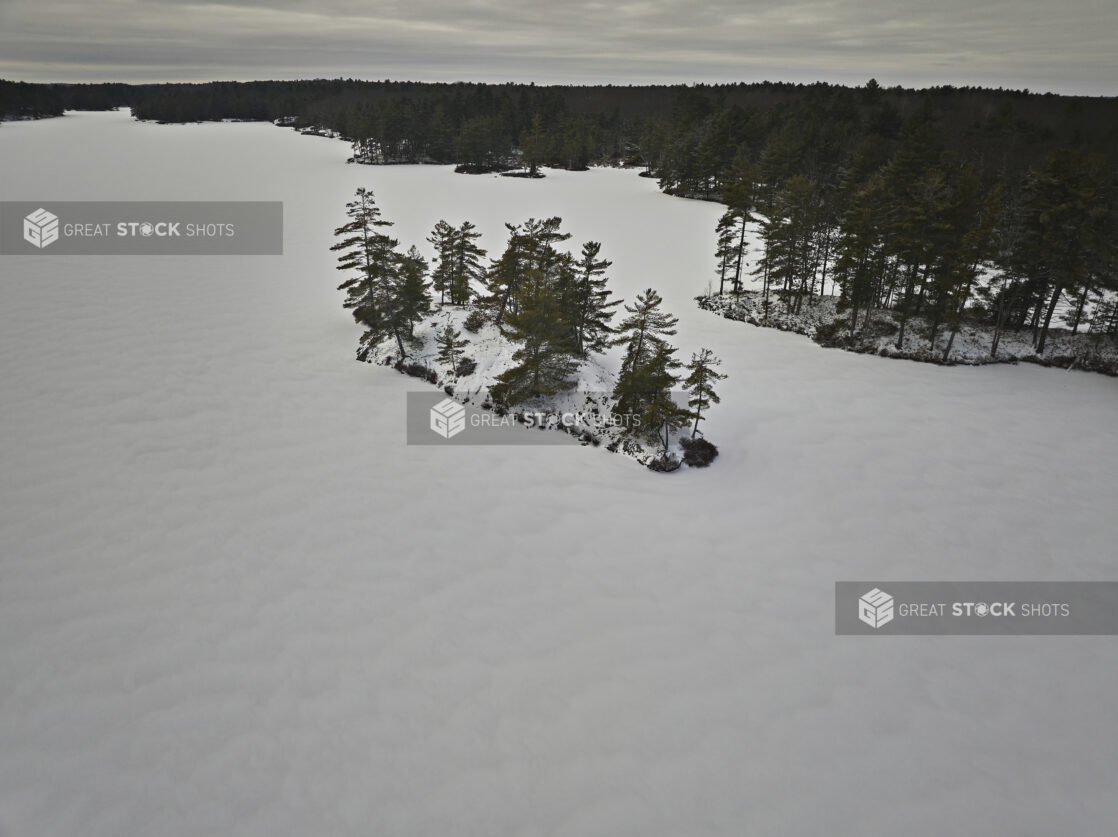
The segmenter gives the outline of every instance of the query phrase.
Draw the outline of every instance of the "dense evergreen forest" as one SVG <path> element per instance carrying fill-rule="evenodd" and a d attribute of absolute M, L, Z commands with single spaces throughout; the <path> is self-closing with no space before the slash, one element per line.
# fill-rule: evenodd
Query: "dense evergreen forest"
<path fill-rule="evenodd" d="M 452 162 L 471 172 L 547 165 L 579 170 L 593 163 L 639 165 L 670 194 L 721 201 L 729 207 L 717 231 L 718 289 L 741 292 L 745 278 L 745 227 L 761 222 L 765 254 L 755 276 L 787 306 L 798 306 L 831 283 L 843 300 L 852 334 L 862 312 L 887 307 L 900 323 L 899 346 L 910 318 L 931 322 L 931 345 L 942 328 L 952 335 L 964 316 L 979 316 L 998 329 L 1032 327 L 1040 354 L 1055 312 L 1070 304 L 1066 325 L 1116 328 L 1107 292 L 1118 289 L 1116 243 L 1118 239 L 1118 99 L 1055 96 L 1016 91 L 948 87 L 914 90 L 881 87 L 873 80 L 858 88 L 778 83 L 676 86 L 555 86 L 368 82 L 340 79 L 315 81 L 137 85 L 35 85 L 0 81 L 0 112 L 6 119 L 59 115 L 63 110 L 130 106 L 137 118 L 171 122 L 226 119 L 281 120 L 296 127 L 332 130 L 354 143 L 354 160 L 372 163 Z"/>
<path fill-rule="evenodd" d="M 913 119 L 935 122 L 946 148 L 998 176 L 1025 170 L 1059 147 L 1078 147 L 1088 151 L 1106 151 L 1118 146 L 1118 99 L 1056 96 L 1017 91 L 946 87 L 917 90 L 879 87 L 873 80 L 861 87 L 773 83 L 679 86 L 554 86 L 337 80 L 200 83 L 196 84 L 32 84 L 0 80 L 0 119 L 58 116 L 66 109 L 102 109 L 129 105 L 137 118 L 167 122 L 294 117 L 294 125 L 327 127 L 368 148 L 370 155 L 384 162 L 499 163 L 515 148 L 545 164 L 576 169 L 592 162 L 625 162 L 652 165 L 673 186 L 715 196 L 732 174 L 733 161 L 742 153 L 754 161 L 780 156 L 788 166 L 820 183 L 833 182 L 864 140 L 879 139 L 885 157 Z"/>

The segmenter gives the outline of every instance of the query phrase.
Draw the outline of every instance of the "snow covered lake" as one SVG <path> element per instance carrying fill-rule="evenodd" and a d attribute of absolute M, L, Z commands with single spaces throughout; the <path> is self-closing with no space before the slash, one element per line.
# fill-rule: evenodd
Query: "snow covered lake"
<path fill-rule="evenodd" d="M 454 175 L 447 167 L 347 167 L 348 145 L 260 124 L 150 125 L 114 112 L 0 126 L 0 192 L 5 200 L 282 200 L 286 208 L 284 257 L 0 257 L 0 835 L 529 835 L 1114 834 L 1118 767 L 1118 641 L 1113 637 L 835 637 L 832 586 L 841 579 L 1112 580 L 1118 578 L 1118 380 L 1030 366 L 938 367 L 824 350 L 804 338 L 723 320 L 694 306 L 712 275 L 716 205 L 666 197 L 632 171 L 552 172 L 542 181 Z M 437 220 L 476 222 L 491 253 L 504 247 L 504 223 L 561 214 L 574 244 L 599 239 L 618 295 L 655 287 L 678 318 L 681 355 L 708 345 L 730 374 L 706 432 L 722 451 L 712 468 L 660 476 L 604 451 L 577 447 L 405 447 L 404 403 L 416 380 L 353 360 L 358 332 L 338 293 L 331 234 L 356 186 L 370 186 L 402 245 L 421 244 Z"/>

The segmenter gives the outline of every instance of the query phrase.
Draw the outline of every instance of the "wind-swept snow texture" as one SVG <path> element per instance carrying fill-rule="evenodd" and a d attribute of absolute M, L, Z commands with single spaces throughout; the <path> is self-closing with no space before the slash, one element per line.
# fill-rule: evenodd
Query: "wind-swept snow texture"
<path fill-rule="evenodd" d="M 937 368 L 825 350 L 796 335 L 743 327 L 694 306 L 710 277 L 718 205 L 666 197 L 632 171 L 550 172 L 545 180 L 455 176 L 448 167 L 347 167 L 348 145 L 260 124 L 147 125 L 114 112 L 0 126 L 0 187 L 8 200 L 284 200 L 285 257 L 3 257 L 0 263 L 0 833 L 5 837 L 274 835 L 910 835 L 1113 835 L 1116 822 L 1118 639 L 1107 637 L 834 637 L 833 584 L 836 579 L 1118 579 L 1118 381 L 1101 376 L 1030 367 Z M 418 381 L 352 360 L 359 331 L 340 304 L 330 235 L 357 185 L 369 185 L 403 243 L 421 243 L 437 219 L 477 222 L 491 252 L 503 247 L 503 223 L 559 213 L 576 240 L 600 239 L 622 296 L 653 285 L 679 319 L 683 352 L 710 346 L 730 373 L 706 431 L 722 452 L 714 467 L 662 476 L 591 447 L 405 447 L 405 392 Z"/>

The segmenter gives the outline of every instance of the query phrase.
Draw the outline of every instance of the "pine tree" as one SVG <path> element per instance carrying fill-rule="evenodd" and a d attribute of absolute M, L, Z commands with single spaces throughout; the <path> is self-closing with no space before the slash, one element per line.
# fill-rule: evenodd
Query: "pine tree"
<path fill-rule="evenodd" d="M 1064 293 L 1076 296 L 1085 288 L 1093 289 L 1113 276 L 1118 208 L 1113 197 L 1114 176 L 1101 155 L 1089 154 L 1079 148 L 1053 152 L 1041 168 L 1030 171 L 1024 198 L 1024 223 L 1026 234 L 1022 239 L 1019 259 L 1027 276 L 1039 286 L 1044 305 L 1036 311 L 1036 352 L 1043 354 L 1052 317 Z"/>
<path fill-rule="evenodd" d="M 704 348 L 693 355 L 686 368 L 690 373 L 683 383 L 683 388 L 690 391 L 691 395 L 688 402 L 694 422 L 691 439 L 697 434 L 699 422 L 704 419 L 702 412 L 708 410 L 712 404 L 720 403 L 720 399 L 713 387 L 720 380 L 724 380 L 727 376 L 719 372 L 714 368 L 721 365 L 721 360 L 715 356 L 711 350 Z"/>
<path fill-rule="evenodd" d="M 739 251 L 736 245 L 737 240 L 735 214 L 731 211 L 727 211 L 720 218 L 716 226 L 716 235 L 717 243 L 715 255 L 717 262 L 717 272 L 719 279 L 719 294 L 725 294 L 725 284 L 727 279 L 740 274 L 740 268 Z"/>
<path fill-rule="evenodd" d="M 557 215 L 546 219 L 538 220 L 530 218 L 523 226 L 525 241 L 525 256 L 528 262 L 546 273 L 548 268 L 553 265 L 558 256 L 555 245 L 569 239 L 572 234 L 559 231 L 563 220 Z"/>
<path fill-rule="evenodd" d="M 431 311 L 431 305 L 426 278 L 427 264 L 414 246 L 405 254 L 393 253 L 393 265 L 391 272 L 375 284 L 371 301 L 377 312 L 376 322 L 369 325 L 361 340 L 358 357 L 363 360 L 375 346 L 387 337 L 396 339 L 401 358 L 406 356 L 405 339 L 411 340 L 414 333 L 414 325 Z"/>
<path fill-rule="evenodd" d="M 833 279 L 840 286 L 839 311 L 850 310 L 849 333 L 852 337 L 857 328 L 859 313 L 876 307 L 875 287 L 880 273 L 879 266 L 883 259 L 883 248 L 875 208 L 879 204 L 882 185 L 881 177 L 877 176 L 855 194 L 850 208 L 844 216 L 837 245 Z"/>
<path fill-rule="evenodd" d="M 396 269 L 396 255 L 393 251 L 399 242 L 378 230 L 392 226 L 392 222 L 383 219 L 372 192 L 362 187 L 356 190 L 356 199 L 346 204 L 346 211 L 350 221 L 335 230 L 334 234 L 343 238 L 331 247 L 331 251 L 340 251 L 338 269 L 358 274 L 339 284 L 338 289 L 347 291 L 347 297 L 342 306 L 353 310 L 355 320 L 369 327 L 376 327 L 380 316 L 376 302 L 380 286 L 391 278 Z"/>
<path fill-rule="evenodd" d="M 720 291 L 726 277 L 730 275 L 728 270 L 732 269 L 732 289 L 735 294 L 740 294 L 744 288 L 742 279 L 746 260 L 746 231 L 748 224 L 755 220 L 752 213 L 760 187 L 756 181 L 758 169 L 741 153 L 734 163 L 732 179 L 723 190 L 722 197 L 729 208 L 718 224 L 727 228 L 719 230 L 719 250 L 725 252 L 727 270 L 720 273 Z"/>
<path fill-rule="evenodd" d="M 815 184 L 803 175 L 795 175 L 789 179 L 776 195 L 769 219 L 762 227 L 765 246 L 764 255 L 759 269 L 763 271 L 767 284 L 780 283 L 786 293 L 789 311 L 799 313 L 804 295 L 813 293 L 819 265 L 819 258 L 816 246 L 816 230 L 818 225 L 819 205 Z M 792 306 L 793 295 L 796 301 L 794 310 Z"/>
<path fill-rule="evenodd" d="M 654 360 L 659 354 L 662 347 L 667 346 L 666 338 L 675 334 L 678 320 L 659 309 L 662 299 L 651 287 L 638 296 L 633 305 L 624 306 L 629 315 L 618 327 L 617 332 L 626 334 L 614 341 L 614 345 L 626 345 L 621 367 L 613 394 L 616 403 L 614 410 L 619 416 L 639 417 L 649 399 L 654 397 L 657 391 L 655 382 L 651 380 Z"/>
<path fill-rule="evenodd" d="M 1092 311 L 1089 332 L 1098 335 L 1118 335 L 1118 301 L 1098 301 Z"/>
<path fill-rule="evenodd" d="M 439 350 L 437 357 L 440 362 L 448 365 L 453 369 L 457 368 L 464 347 L 468 345 L 468 341 L 460 340 L 461 332 L 448 323 L 443 330 L 437 333 L 436 340 Z"/>
<path fill-rule="evenodd" d="M 917 114 L 907 123 L 901 144 L 882 171 L 883 203 L 877 210 L 885 253 L 899 263 L 901 281 L 893 307 L 899 327 L 895 348 L 902 349 L 908 321 L 919 312 L 942 238 L 949 195 L 946 172 L 940 164 L 941 146 L 934 124 L 926 114 Z"/>
<path fill-rule="evenodd" d="M 583 245 L 580 259 L 574 266 L 576 271 L 569 295 L 569 308 L 576 354 L 585 357 L 591 352 L 603 353 L 612 343 L 610 339 L 614 332 L 609 323 L 615 315 L 614 308 L 621 304 L 621 300 L 608 300 L 612 293 L 607 288 L 607 279 L 605 273 L 612 264 L 609 260 L 598 260 L 601 246 L 599 242 L 589 241 Z"/>
<path fill-rule="evenodd" d="M 933 328 L 929 338 L 935 348 L 935 327 L 941 320 L 948 330 L 948 339 L 943 351 L 942 359 L 945 363 L 950 357 L 954 341 L 962 324 L 964 313 L 978 279 L 980 266 L 993 255 L 994 228 L 1001 207 L 1001 189 L 997 185 L 983 194 L 977 173 L 969 166 L 964 166 L 955 173 L 950 211 L 949 236 L 941 254 L 931 288 Z"/>
<path fill-rule="evenodd" d="M 792 121 L 788 121 L 770 134 L 761 155 L 760 164 L 759 181 L 764 184 L 763 202 L 771 210 L 777 191 L 783 184 L 785 180 L 796 172 L 799 161 L 805 157 L 804 138 L 798 126 Z"/>
<path fill-rule="evenodd" d="M 496 309 L 495 325 L 500 326 L 508 312 L 515 312 L 518 301 L 518 289 L 524 274 L 533 269 L 541 273 L 549 284 L 564 261 L 553 245 L 570 238 L 570 234 L 560 232 L 561 218 L 553 217 L 542 220 L 530 219 L 522 225 L 505 224 L 509 234 L 509 240 L 503 255 L 491 265 L 487 275 L 487 287 L 492 295 Z"/>
<path fill-rule="evenodd" d="M 691 414 L 675 402 L 672 396 L 672 388 L 680 381 L 674 370 L 681 366 L 674 356 L 676 349 L 666 342 L 657 342 L 654 352 L 646 364 L 637 371 L 637 383 L 644 393 L 638 413 L 639 421 L 638 425 L 645 437 L 656 440 L 666 455 L 670 445 L 671 433 L 686 424 Z"/>
<path fill-rule="evenodd" d="M 506 223 L 505 226 L 509 233 L 509 239 L 505 249 L 501 256 L 492 262 L 486 274 L 486 283 L 496 309 L 495 324 L 500 327 L 507 311 L 514 302 L 514 294 L 519 283 L 523 245 L 523 235 L 519 226 Z"/>
<path fill-rule="evenodd" d="M 528 167 L 530 176 L 534 177 L 538 175 L 538 167 L 543 158 L 545 147 L 546 135 L 541 114 L 537 112 L 533 116 L 530 128 L 524 131 L 521 140 L 524 164 Z"/>
<path fill-rule="evenodd" d="M 436 255 L 436 262 L 431 276 L 433 289 L 440 294 L 439 305 L 444 304 L 447 292 L 450 288 L 452 280 L 451 276 L 454 259 L 452 253 L 456 231 L 448 222 L 440 219 L 436 224 L 431 235 L 426 240 L 435 247 Z"/>
<path fill-rule="evenodd" d="M 520 276 L 517 286 L 515 307 L 508 309 L 500 331 L 507 339 L 520 344 L 512 359 L 518 363 L 497 377 L 498 384 L 491 389 L 492 396 L 503 403 L 514 404 L 536 396 L 551 395 L 570 388 L 575 384 L 574 374 L 578 366 L 570 336 L 570 327 L 563 317 L 560 302 L 555 288 L 544 271 L 532 265 Z"/>
<path fill-rule="evenodd" d="M 482 236 L 471 222 L 466 221 L 452 233 L 450 252 L 449 291 L 452 305 L 464 305 L 468 303 L 472 292 L 472 283 L 483 281 L 485 271 L 480 264 L 487 252 L 476 245 L 476 240 Z"/>

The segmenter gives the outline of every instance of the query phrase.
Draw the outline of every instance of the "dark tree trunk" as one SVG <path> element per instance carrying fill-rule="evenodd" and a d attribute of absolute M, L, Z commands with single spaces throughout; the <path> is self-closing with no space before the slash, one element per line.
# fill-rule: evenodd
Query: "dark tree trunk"
<path fill-rule="evenodd" d="M 733 285 L 735 294 L 740 294 L 742 290 L 741 274 L 744 262 L 744 239 L 746 223 L 745 217 L 743 216 L 739 219 L 741 224 L 741 230 L 739 239 L 734 281 Z"/>
<path fill-rule="evenodd" d="M 1055 309 L 1063 290 L 1061 285 L 1057 283 L 1046 312 L 1040 334 L 1036 350 L 1038 355 L 1042 355 L 1044 351 L 1047 337 L 1051 320 Z"/>
<path fill-rule="evenodd" d="M 998 310 L 990 352 L 991 358 L 996 358 L 999 345 L 1005 321 L 1008 304 L 1006 296 L 1004 292 L 998 304 Z"/>
<path fill-rule="evenodd" d="M 1088 294 L 1088 288 L 1085 286 L 1078 299 L 1076 310 L 1072 326 L 1072 333 L 1075 334 L 1078 330 L 1084 309 Z"/>
<path fill-rule="evenodd" d="M 896 345 L 898 351 L 902 350 L 907 325 L 909 317 L 909 310 L 912 295 L 915 285 L 915 279 L 916 267 L 914 265 L 909 268 L 905 281 L 905 288 L 904 295 L 901 301 L 901 317 L 899 330 Z"/>

